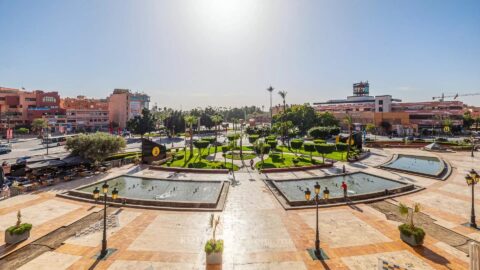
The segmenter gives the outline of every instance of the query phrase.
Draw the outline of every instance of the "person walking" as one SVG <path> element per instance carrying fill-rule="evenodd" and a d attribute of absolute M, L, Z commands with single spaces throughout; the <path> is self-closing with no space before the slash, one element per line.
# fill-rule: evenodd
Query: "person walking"
<path fill-rule="evenodd" d="M 250 161 L 250 163 L 251 169 L 254 170 L 254 162 L 252 158 Z"/>
<path fill-rule="evenodd" d="M 346 183 L 344 182 L 346 181 L 342 181 L 342 183 L 341 188 L 343 189 L 344 199 L 347 200 L 347 191 L 348 187 Z"/>

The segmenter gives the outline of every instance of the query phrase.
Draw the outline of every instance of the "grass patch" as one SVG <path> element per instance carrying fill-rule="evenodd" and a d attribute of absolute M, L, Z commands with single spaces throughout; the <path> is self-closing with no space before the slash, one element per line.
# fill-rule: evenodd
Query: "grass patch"
<path fill-rule="evenodd" d="M 322 164 L 322 162 L 320 161 L 313 160 L 313 164 L 312 162 L 309 158 L 298 156 L 300 157 L 297 157 L 298 162 L 296 165 L 294 162 L 295 156 L 291 155 L 285 155 L 282 159 L 282 155 L 278 153 L 273 153 L 275 154 L 270 154 L 268 158 L 264 160 L 263 168 L 278 168 L 295 167 L 308 166 Z M 257 168 L 262 168 L 262 164 L 261 161 L 255 164 L 256 169 Z"/>
<path fill-rule="evenodd" d="M 191 151 L 187 150 L 186 155 L 186 159 L 185 161 L 184 151 L 179 151 L 178 153 L 179 157 L 181 156 L 182 158 L 176 158 L 172 162 L 168 162 L 162 166 L 169 167 L 191 168 L 212 169 L 232 169 L 232 164 L 228 162 L 225 165 L 224 162 L 216 161 L 209 161 L 204 158 L 209 155 L 205 149 L 202 153 L 201 159 L 197 150 L 194 150 L 194 154 L 190 158 L 190 152 Z M 239 169 L 239 167 L 233 164 L 233 168 L 235 171 Z"/>
<path fill-rule="evenodd" d="M 332 153 L 325 155 L 325 158 L 341 161 L 346 161 L 346 151 L 341 152 L 337 151 L 332 152 Z M 287 153 L 291 153 L 295 154 L 297 152 L 296 151 L 290 148 L 290 150 L 287 146 L 279 145 L 281 146 L 277 146 L 277 151 L 283 150 L 283 152 Z M 305 151 L 302 145 L 302 147 L 298 152 L 300 158 L 300 155 L 310 157 L 310 152 Z M 315 151 L 313 153 L 312 151 L 312 156 L 317 157 L 322 157 L 322 155 Z"/>
<path fill-rule="evenodd" d="M 254 154 L 248 153 L 244 153 L 243 156 L 243 160 L 249 160 L 254 158 L 257 156 Z M 235 152 L 237 153 L 234 153 L 233 158 L 235 160 L 242 160 L 239 153 Z M 232 155 L 230 154 L 226 154 L 227 161 L 228 159 L 232 159 Z"/>

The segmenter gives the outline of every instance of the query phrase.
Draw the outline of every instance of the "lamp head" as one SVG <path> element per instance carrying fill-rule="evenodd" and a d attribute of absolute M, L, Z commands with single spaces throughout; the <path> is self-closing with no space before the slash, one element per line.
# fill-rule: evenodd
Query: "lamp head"
<path fill-rule="evenodd" d="M 99 187 L 95 187 L 94 191 L 93 192 L 93 196 L 96 201 L 99 197 L 99 194 L 100 192 L 98 188 Z"/>
<path fill-rule="evenodd" d="M 317 196 L 320 192 L 320 189 L 321 187 L 319 183 L 317 181 L 316 184 L 314 186 L 315 193 Z"/>
<path fill-rule="evenodd" d="M 116 187 L 115 187 L 113 191 L 112 192 L 112 199 L 115 200 L 118 198 L 118 191 Z"/>
<path fill-rule="evenodd" d="M 102 186 L 102 189 L 103 193 L 107 193 L 108 191 L 109 186 L 106 181 Z"/>
<path fill-rule="evenodd" d="M 305 192 L 305 198 L 308 202 L 310 200 L 311 196 L 311 191 L 307 188 Z"/>

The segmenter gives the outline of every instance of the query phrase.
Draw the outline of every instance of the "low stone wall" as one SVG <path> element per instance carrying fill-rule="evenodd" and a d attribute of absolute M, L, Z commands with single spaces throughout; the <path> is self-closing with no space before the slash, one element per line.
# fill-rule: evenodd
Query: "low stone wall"
<path fill-rule="evenodd" d="M 151 165 L 148 169 L 155 170 L 165 171 L 176 172 L 195 173 L 201 173 L 220 174 L 228 174 L 229 170 L 227 169 L 209 169 L 189 168 L 169 167 L 165 167 L 161 166 Z"/>
<path fill-rule="evenodd" d="M 309 166 L 289 167 L 285 168 L 274 168 L 262 169 L 261 172 L 264 173 L 269 173 L 286 172 L 301 171 L 317 169 L 331 167 L 333 166 L 333 163 L 324 163 L 326 164 L 322 164 Z"/>
<path fill-rule="evenodd" d="M 414 185 L 412 184 L 406 186 L 395 189 L 385 190 L 387 191 L 381 191 L 363 194 L 355 195 L 351 195 L 347 197 L 348 201 L 356 201 L 372 199 L 385 196 L 389 196 L 406 192 L 414 189 Z M 311 205 L 315 205 L 315 202 L 313 200 L 307 201 L 289 201 L 287 200 L 290 206 L 294 207 L 299 206 Z M 339 197 L 335 198 L 328 198 L 328 204 L 339 203 L 346 202 L 343 197 Z M 320 200 L 320 204 L 325 204 L 324 200 Z M 284 196 L 285 200 L 287 198 Z"/>

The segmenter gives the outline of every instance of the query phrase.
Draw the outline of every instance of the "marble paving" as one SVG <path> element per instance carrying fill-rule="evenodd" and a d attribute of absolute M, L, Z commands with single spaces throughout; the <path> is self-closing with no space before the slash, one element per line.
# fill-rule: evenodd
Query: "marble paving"
<path fill-rule="evenodd" d="M 30 223 L 34 226 L 37 226 L 49 221 L 58 217 L 66 214 L 80 208 L 81 207 L 72 202 L 73 203 L 68 203 L 54 199 L 51 199 L 38 204 L 33 205 L 25 208 L 21 210 L 22 222 Z M 17 212 L 10 212 L 10 213 L 0 216 L 0 231 L 5 229 L 15 224 L 17 220 Z"/>
<path fill-rule="evenodd" d="M 52 270 L 50 269 L 61 270 L 68 269 L 73 263 L 81 258 L 80 256 L 71 255 L 57 252 L 46 252 L 38 257 L 17 269 L 20 270 Z"/>
<path fill-rule="evenodd" d="M 31 194 L 22 194 L 24 195 L 20 195 L 12 197 L 7 200 L 1 200 L 0 203 L 0 209 L 8 207 L 11 207 L 16 205 L 34 200 L 40 198 L 40 196 Z"/>
<path fill-rule="evenodd" d="M 73 236 L 65 241 L 64 243 L 77 245 L 82 246 L 96 247 L 101 240 L 103 236 L 103 230 L 98 230 L 93 233 L 87 234 L 83 234 L 80 236 Z M 113 235 L 123 228 L 141 214 L 141 213 L 125 210 L 118 213 L 119 226 L 115 227 L 108 227 L 107 232 L 107 240 Z"/>
<path fill-rule="evenodd" d="M 210 213 L 171 213 L 165 212 L 158 215 L 139 235 L 136 239 L 128 248 L 128 250 L 142 251 L 173 252 L 191 252 L 196 253 L 200 250 L 203 250 L 203 246 L 208 235 Z"/>
<path fill-rule="evenodd" d="M 400 251 L 396 252 L 389 252 L 372 254 L 360 256 L 345 257 L 341 259 L 348 267 L 351 270 L 356 270 L 377 269 L 378 263 L 378 259 L 380 258 L 385 260 L 396 264 L 410 270 L 429 270 L 434 269 L 426 263 L 408 251 Z"/>
<path fill-rule="evenodd" d="M 386 242 L 392 241 L 390 239 L 368 224 L 360 219 L 350 212 L 345 210 L 343 211 L 329 211 L 327 212 L 323 211 L 320 213 L 319 224 L 320 238 L 328 242 L 329 246 L 333 248 L 371 244 Z M 313 229 L 315 229 L 316 223 L 316 217 L 314 212 L 309 213 L 304 213 L 300 214 L 307 224 Z"/>

